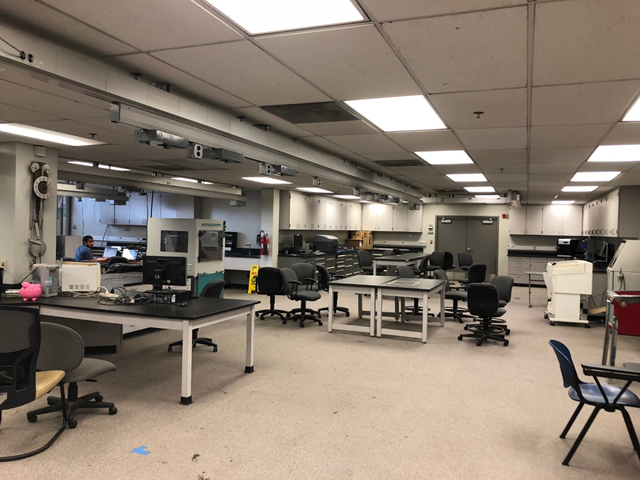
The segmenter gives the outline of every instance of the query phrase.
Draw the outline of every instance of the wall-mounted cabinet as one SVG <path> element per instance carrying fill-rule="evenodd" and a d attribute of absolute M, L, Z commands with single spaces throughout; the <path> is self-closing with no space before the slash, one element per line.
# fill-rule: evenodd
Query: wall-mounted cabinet
<path fill-rule="evenodd" d="M 372 203 L 363 205 L 362 228 L 364 230 L 398 232 L 422 232 L 422 210 L 409 210 L 408 204 L 394 206 L 381 204 Z"/>
<path fill-rule="evenodd" d="M 637 212 L 640 201 L 640 187 L 622 187 L 612 191 L 603 197 L 584 205 L 583 212 L 583 234 L 588 236 L 609 237 L 639 238 L 640 232 L 640 217 Z"/>
<path fill-rule="evenodd" d="M 525 207 L 511 209 L 509 227 L 511 235 L 535 235 L 558 236 L 574 236 L 582 234 L 582 207 L 574 205 L 529 205 Z"/>

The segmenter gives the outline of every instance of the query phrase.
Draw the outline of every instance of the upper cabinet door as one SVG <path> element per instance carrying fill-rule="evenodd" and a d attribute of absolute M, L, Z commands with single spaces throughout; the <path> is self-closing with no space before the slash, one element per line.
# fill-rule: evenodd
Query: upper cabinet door
<path fill-rule="evenodd" d="M 392 230 L 395 232 L 406 231 L 407 223 L 407 213 L 408 209 L 403 205 L 400 205 L 392 207 Z"/>
<path fill-rule="evenodd" d="M 557 236 L 562 235 L 562 219 L 567 206 L 562 205 L 548 205 L 543 207 L 542 229 L 543 235 Z"/>
<path fill-rule="evenodd" d="M 517 208 L 511 207 L 509 217 L 509 233 L 512 235 L 522 235 L 526 234 L 526 207 L 522 206 L 521 208 Z"/>
<path fill-rule="evenodd" d="M 582 206 L 570 205 L 564 211 L 562 218 L 562 225 L 561 234 L 571 236 L 580 236 L 582 231 Z"/>
<path fill-rule="evenodd" d="M 376 230 L 381 231 L 393 231 L 393 207 L 389 205 L 379 204 L 378 205 L 377 226 Z"/>
<path fill-rule="evenodd" d="M 407 210 L 407 224 L 406 231 L 413 232 L 422 232 L 423 220 L 423 211 L 421 207 L 420 209 L 416 210 Z"/>
<path fill-rule="evenodd" d="M 363 230 L 362 221 L 362 214 L 363 208 L 362 204 L 356 203 L 348 203 L 347 222 L 347 230 Z"/>
<path fill-rule="evenodd" d="M 526 207 L 526 235 L 543 235 L 543 206 L 532 205 Z"/>
<path fill-rule="evenodd" d="M 320 228 L 324 230 L 336 230 L 339 228 L 337 222 L 338 224 L 339 201 L 332 199 L 325 199 L 325 204 L 324 221 Z"/>
<path fill-rule="evenodd" d="M 379 204 L 372 203 L 370 204 L 364 204 L 362 210 L 362 230 L 372 231 L 377 230 L 377 214 L 378 216 L 377 208 Z"/>

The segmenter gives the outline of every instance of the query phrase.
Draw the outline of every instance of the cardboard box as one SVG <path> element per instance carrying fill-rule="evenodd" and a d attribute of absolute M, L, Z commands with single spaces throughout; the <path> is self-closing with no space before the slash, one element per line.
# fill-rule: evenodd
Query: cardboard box
<path fill-rule="evenodd" d="M 373 236 L 371 231 L 355 231 L 347 242 L 347 246 L 357 247 L 362 250 L 369 250 L 373 249 Z"/>

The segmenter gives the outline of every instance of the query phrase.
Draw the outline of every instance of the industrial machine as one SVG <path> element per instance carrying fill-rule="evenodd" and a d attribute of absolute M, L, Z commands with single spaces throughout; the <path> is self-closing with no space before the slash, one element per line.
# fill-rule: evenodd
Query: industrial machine
<path fill-rule="evenodd" d="M 554 325 L 556 322 L 585 324 L 585 326 L 589 326 L 588 320 L 581 317 L 580 296 L 592 294 L 592 284 L 593 264 L 580 260 L 567 261 L 547 264 L 547 270 L 544 274 L 544 280 L 548 290 L 548 303 L 545 318 L 549 319 L 550 325 Z"/>
<path fill-rule="evenodd" d="M 640 291 L 640 240 L 624 240 L 619 246 L 615 254 L 607 268 L 607 286 L 608 290 L 619 291 Z"/>
<path fill-rule="evenodd" d="M 224 278 L 225 224 L 224 220 L 200 219 L 149 218 L 148 225 L 147 256 L 185 257 L 187 264 L 187 276 L 191 278 L 191 290 L 195 295 L 199 295 L 204 287 L 211 281 Z"/>
<path fill-rule="evenodd" d="M 338 248 L 338 241 L 337 237 L 330 235 L 315 235 L 313 238 L 314 249 L 326 253 L 336 253 Z"/>

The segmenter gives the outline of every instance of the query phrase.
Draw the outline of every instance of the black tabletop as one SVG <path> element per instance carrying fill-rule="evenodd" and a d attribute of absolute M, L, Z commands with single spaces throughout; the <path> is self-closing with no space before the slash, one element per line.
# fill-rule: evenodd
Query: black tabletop
<path fill-rule="evenodd" d="M 427 255 L 421 252 L 419 253 L 408 253 L 400 255 L 386 256 L 375 256 L 374 259 L 376 261 L 391 261 L 400 263 L 405 262 L 414 261 L 425 257 Z"/>
<path fill-rule="evenodd" d="M 436 289 L 445 283 L 445 281 L 437 279 L 409 278 L 401 278 L 397 277 L 380 286 L 385 289 L 402 289 L 407 290 L 432 291 Z"/>
<path fill-rule="evenodd" d="M 371 275 L 356 275 L 338 280 L 331 281 L 329 284 L 332 285 L 353 286 L 358 287 L 372 287 L 379 286 L 399 277 L 394 276 L 378 275 L 375 276 Z"/>
<path fill-rule="evenodd" d="M 1 299 L 0 304 L 9 304 L 25 306 L 35 306 L 39 305 L 52 307 L 76 309 L 95 312 L 116 313 L 124 315 L 140 315 L 183 320 L 193 320 L 215 314 L 223 313 L 260 303 L 260 301 L 210 298 L 199 298 L 188 301 L 184 307 L 177 304 L 157 304 L 153 303 L 117 304 L 107 301 L 96 298 L 55 296 L 47 298 L 40 298 L 34 302 L 24 302 L 20 299 Z"/>

